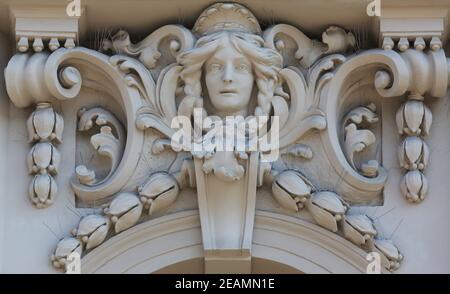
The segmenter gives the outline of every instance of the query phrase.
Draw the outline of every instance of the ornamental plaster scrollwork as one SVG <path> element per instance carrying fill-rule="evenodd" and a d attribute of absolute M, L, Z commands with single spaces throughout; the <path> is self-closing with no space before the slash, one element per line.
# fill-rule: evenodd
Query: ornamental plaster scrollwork
<path fill-rule="evenodd" d="M 125 54 L 129 56 L 137 58 L 149 69 L 155 69 L 162 54 L 159 50 L 162 40 L 169 38 L 169 52 L 175 59 L 179 52 L 189 48 L 193 47 L 194 39 L 189 30 L 182 26 L 172 25 L 167 25 L 158 29 L 140 42 L 136 44 L 131 43 L 129 35 L 126 31 L 119 31 L 113 36 L 111 40 L 103 40 L 102 51 L 111 51 L 117 54 Z"/>
<path fill-rule="evenodd" d="M 373 159 L 360 164 L 358 168 L 356 166 L 353 154 L 362 152 L 369 146 L 375 143 L 376 139 L 375 135 L 369 129 L 358 129 L 358 127 L 365 123 L 372 124 L 378 122 L 378 118 L 375 112 L 377 107 L 372 103 L 365 107 L 358 107 L 350 111 L 344 118 L 344 149 L 347 159 L 355 170 L 359 170 L 359 172 L 368 177 L 373 177 L 377 176 L 379 163 Z"/>
<path fill-rule="evenodd" d="M 382 205 L 384 185 L 388 177 L 377 149 L 382 139 L 380 133 L 382 112 L 379 99 L 408 96 L 396 119 L 400 134 L 404 137 L 398 156 L 402 166 L 408 171 L 402 183 L 402 190 L 406 197 L 415 201 L 425 196 L 427 183 L 423 172 L 429 161 L 429 150 L 422 137 L 429 133 L 432 114 L 423 101 L 425 96 L 444 97 L 448 84 L 447 58 L 440 47 L 433 46 L 428 50 L 419 39 L 414 49 L 403 48 L 399 51 L 375 49 L 354 53 L 355 37 L 342 28 L 331 26 L 322 35 L 322 41 L 312 40 L 294 26 L 279 23 L 262 31 L 257 18 L 243 5 L 231 3 L 215 3 L 202 12 L 192 30 L 176 24 L 163 26 L 138 43 L 131 43 L 129 34 L 121 30 L 109 40 L 103 40 L 102 53 L 83 47 L 60 48 L 51 53 L 17 54 L 11 58 L 5 73 L 8 92 L 14 104 L 19 107 L 38 105 L 34 117 L 45 116 L 40 123 L 31 122 L 32 139 L 37 142 L 28 155 L 30 173 L 39 173 L 31 194 L 38 200 L 51 203 L 57 192 L 51 178 L 56 174 L 61 156 L 51 141 L 60 141 L 63 121 L 49 103 L 77 98 L 85 87 L 102 92 L 118 105 L 122 113 L 100 107 L 81 108 L 76 122 L 80 133 L 98 132 L 90 135 L 90 144 L 99 154 L 110 159 L 109 172 L 100 178 L 93 166 L 75 165 L 71 186 L 77 198 L 88 204 L 102 203 L 100 212 L 82 218 L 72 234 L 58 243 L 52 259 L 55 267 L 64 268 L 67 256 L 74 252 L 86 254 L 112 237 L 171 208 L 187 188 L 196 190 L 202 233 L 206 272 L 219 272 L 224 264 L 234 272 L 249 272 L 254 218 L 259 191 L 270 190 L 274 200 L 271 205 L 282 207 L 286 213 L 301 217 L 307 214 L 311 222 L 343 237 L 363 250 L 380 252 L 384 267 L 392 271 L 398 268 L 403 257 L 392 241 L 381 238 L 372 220 L 364 214 L 354 214 L 350 208 L 355 205 Z M 250 141 L 250 134 L 257 133 L 257 142 L 269 141 L 261 150 L 238 149 L 236 144 L 229 150 L 212 149 L 199 151 L 182 149 L 184 143 L 173 139 L 181 127 L 177 117 L 186 117 L 189 122 L 189 139 L 203 144 L 212 134 L 210 129 L 196 129 L 196 115 L 226 129 L 226 116 L 240 116 L 245 123 L 252 118 L 271 117 L 257 126 L 254 132 L 244 131 L 244 144 Z M 144 159 L 142 154 L 155 155 L 143 175 L 136 173 Z M 278 155 L 274 160 L 266 160 L 276 139 Z M 162 162 L 156 170 L 150 170 L 159 158 Z M 31 83 L 24 83 L 24 76 L 31 73 Z M 368 90 L 362 98 L 359 89 Z M 47 131 L 41 140 L 41 127 Z"/>
<path fill-rule="evenodd" d="M 424 171 L 429 162 L 429 152 L 428 147 L 424 139 L 429 133 L 432 122 L 432 112 L 424 102 L 426 96 L 437 97 L 441 97 L 445 95 L 448 83 L 447 59 L 443 51 L 441 42 L 434 36 L 429 43 L 429 50 L 424 51 L 426 44 L 422 38 L 417 38 L 414 43 L 414 49 L 409 49 L 409 41 L 405 38 L 401 38 L 399 42 L 399 50 L 402 51 L 401 55 L 410 69 L 408 82 L 410 82 L 407 89 L 407 100 L 398 110 L 396 116 L 396 120 L 398 132 L 402 139 L 402 142 L 398 152 L 399 165 L 407 171 L 402 180 L 400 186 L 402 192 L 405 198 L 410 202 L 417 203 L 423 201 L 427 195 L 428 191 L 428 184 Z M 377 73 L 376 79 L 380 87 L 385 87 L 390 80 L 389 76 L 382 71 Z M 392 50 L 390 47 L 384 50 Z"/>
<path fill-rule="evenodd" d="M 109 112 L 101 108 L 94 108 L 87 110 L 82 108 L 79 113 L 78 131 L 86 131 L 92 129 L 94 125 L 100 126 L 100 132 L 90 137 L 91 145 L 95 148 L 98 153 L 109 158 L 111 162 L 111 168 L 109 173 L 102 182 L 107 180 L 110 175 L 114 172 L 118 165 L 123 152 L 123 145 L 125 141 L 125 132 L 119 121 Z M 80 183 L 86 185 L 93 185 L 98 184 L 101 182 L 96 178 L 95 171 L 89 169 L 83 165 L 76 166 L 76 175 Z M 112 127 L 117 134 L 114 136 Z"/>

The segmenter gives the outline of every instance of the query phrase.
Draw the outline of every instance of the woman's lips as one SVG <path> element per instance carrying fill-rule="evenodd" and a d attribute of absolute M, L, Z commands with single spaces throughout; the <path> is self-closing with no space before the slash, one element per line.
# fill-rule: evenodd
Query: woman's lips
<path fill-rule="evenodd" d="M 237 94 L 237 91 L 233 89 L 229 89 L 231 90 L 222 90 L 218 93 L 223 94 Z"/>

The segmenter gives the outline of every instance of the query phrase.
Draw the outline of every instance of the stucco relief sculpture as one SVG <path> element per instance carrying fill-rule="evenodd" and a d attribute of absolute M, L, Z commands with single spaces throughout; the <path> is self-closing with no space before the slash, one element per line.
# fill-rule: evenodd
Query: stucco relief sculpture
<path fill-rule="evenodd" d="M 306 214 L 318 225 L 342 236 L 363 249 L 380 253 L 386 270 L 397 270 L 403 257 L 392 241 L 381 239 L 370 217 L 354 212 L 353 205 L 383 205 L 383 188 L 388 176 L 381 163 L 381 98 L 408 96 L 408 100 L 397 113 L 396 122 L 404 139 L 399 151 L 400 164 L 408 171 L 401 185 L 406 198 L 417 203 L 425 197 L 427 184 L 423 171 L 428 163 L 429 151 L 422 137 L 430 132 L 431 112 L 423 102 L 423 95 L 438 97 L 445 95 L 448 83 L 447 58 L 440 47 L 407 49 L 399 53 L 389 48 L 354 52 L 355 38 L 342 28 L 331 27 L 323 33 L 321 42 L 312 40 L 295 27 L 279 23 L 263 31 L 254 15 L 242 5 L 230 3 L 216 3 L 202 13 L 191 30 L 179 25 L 162 26 L 136 45 L 131 43 L 128 33 L 120 31 L 109 40 L 104 40 L 101 52 L 81 47 L 56 49 L 53 53 L 39 52 L 29 55 L 19 53 L 12 58 L 6 70 L 8 92 L 15 105 L 22 107 L 37 105 L 36 118 L 45 106 L 50 121 L 29 123 L 36 144 L 29 155 L 30 172 L 37 174 L 31 194 L 34 203 L 51 204 L 57 188 L 37 178 L 46 176 L 51 184 L 61 156 L 50 141 L 61 139 L 62 118 L 47 103 L 77 98 L 84 87 L 101 91 L 121 107 L 122 113 L 100 107 L 81 108 L 78 117 L 78 132 L 90 133 L 90 144 L 99 155 L 109 159 L 108 172 L 99 174 L 94 167 L 79 161 L 74 168 L 71 186 L 78 200 L 100 208 L 102 212 L 83 217 L 72 235 L 60 241 L 52 258 L 55 267 L 63 267 L 70 252 L 89 252 L 111 237 L 170 208 L 185 188 L 196 189 L 201 222 L 205 259 L 212 268 L 224 258 L 247 261 L 250 257 L 254 217 L 259 191 L 268 190 L 273 196 L 273 206 L 300 217 Z M 227 116 L 240 117 L 244 123 L 256 118 L 255 128 L 241 129 L 243 141 L 233 143 L 230 149 L 220 150 L 211 142 L 216 130 L 225 130 L 225 137 L 229 136 Z M 168 164 L 157 171 L 138 173 L 143 165 L 143 155 L 148 153 L 167 159 Z M 183 139 L 174 139 L 182 126 L 180 117 L 185 117 L 190 124 L 189 139 L 195 144 L 212 148 L 197 150 L 186 148 Z M 25 72 L 40 73 L 32 76 L 33 83 L 21 83 Z M 39 137 L 41 127 L 50 130 L 43 138 Z M 267 159 L 273 150 L 280 154 L 273 160 Z M 251 149 L 251 140 L 256 138 L 257 149 Z"/>
<path fill-rule="evenodd" d="M 57 185 L 53 177 L 58 173 L 59 164 L 61 160 L 61 156 L 58 150 L 53 143 L 59 144 L 62 143 L 62 136 L 64 125 L 63 119 L 52 107 L 51 103 L 39 103 L 36 108 L 27 121 L 27 125 L 29 141 L 35 143 L 29 153 L 27 159 L 28 169 L 30 174 L 35 175 L 29 187 L 29 194 L 31 202 L 38 208 L 43 208 L 47 207 L 53 203 L 57 194 Z"/>

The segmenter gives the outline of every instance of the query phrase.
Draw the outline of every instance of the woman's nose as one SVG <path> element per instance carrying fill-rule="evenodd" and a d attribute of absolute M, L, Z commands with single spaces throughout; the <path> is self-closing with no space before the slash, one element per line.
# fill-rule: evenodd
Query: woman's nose
<path fill-rule="evenodd" d="M 224 69 L 223 76 L 223 81 L 226 83 L 231 83 L 233 80 L 233 75 L 234 75 L 233 71 L 233 66 L 229 64 L 227 64 Z"/>

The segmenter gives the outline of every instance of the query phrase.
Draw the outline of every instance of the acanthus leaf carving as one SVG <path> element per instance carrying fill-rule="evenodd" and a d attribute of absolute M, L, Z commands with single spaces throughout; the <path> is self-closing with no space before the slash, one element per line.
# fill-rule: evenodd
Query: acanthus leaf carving
<path fill-rule="evenodd" d="M 86 131 L 92 129 L 95 125 L 100 126 L 100 132 L 93 135 L 90 139 L 91 144 L 100 155 L 108 157 L 111 162 L 111 166 L 109 174 L 102 181 L 97 181 L 94 170 L 88 170 L 86 166 L 77 166 L 76 171 L 77 177 L 81 184 L 88 185 L 95 185 L 107 181 L 110 176 L 116 169 L 121 159 L 124 147 L 125 133 L 121 124 L 114 115 L 102 108 L 97 107 L 87 110 L 82 108 L 79 112 L 80 117 L 78 124 L 78 131 Z M 113 135 L 112 126 L 117 135 Z"/>
<path fill-rule="evenodd" d="M 352 33 L 348 33 L 343 29 L 333 25 L 323 32 L 322 37 L 323 43 L 315 40 L 312 40 L 295 27 L 287 24 L 278 24 L 271 27 L 264 32 L 265 46 L 282 52 L 285 48 L 285 42 L 282 37 L 283 35 L 293 39 L 297 47 L 293 57 L 299 62 L 301 67 L 308 68 L 312 66 L 318 59 L 324 55 L 339 52 L 346 52 L 349 48 L 353 48 L 355 45 L 355 39 Z M 283 56 L 287 60 L 291 60 L 287 56 Z"/>
<path fill-rule="evenodd" d="M 102 49 L 106 51 L 109 50 L 116 54 L 125 54 L 129 56 L 138 58 L 147 68 L 154 69 L 162 54 L 159 50 L 162 40 L 167 38 L 171 38 L 169 46 L 170 52 L 174 58 L 181 52 L 193 46 L 194 38 L 191 32 L 181 25 L 166 25 L 155 31 L 139 43 L 135 44 L 131 43 L 129 35 L 126 31 L 121 30 L 114 35 L 111 40 L 104 40 L 103 43 Z"/>
<path fill-rule="evenodd" d="M 294 144 L 288 148 L 286 153 L 292 155 L 296 157 L 300 157 L 309 160 L 313 158 L 313 153 L 312 149 L 308 146 L 303 144 Z"/>
<path fill-rule="evenodd" d="M 314 41 L 293 26 L 278 23 L 262 33 L 257 20 L 249 10 L 238 4 L 218 3 L 204 11 L 192 30 L 176 25 L 163 26 L 139 43 L 132 44 L 127 33 L 121 31 L 104 47 L 111 49 L 113 57 L 84 48 L 58 49 L 50 55 L 42 51 L 31 56 L 15 56 L 6 70 L 10 96 L 17 105 L 26 106 L 42 102 L 44 94 L 52 95 L 51 101 L 72 99 L 79 95 L 82 86 L 99 89 L 110 96 L 123 110 L 121 123 L 114 122 L 114 116 L 99 109 L 86 111 L 80 118 L 81 129 L 86 130 L 98 124 L 101 133 L 92 136 L 91 142 L 95 149 L 112 159 L 111 169 L 106 178 L 97 179 L 95 171 L 83 165 L 77 166 L 72 186 L 78 198 L 90 202 L 103 200 L 108 208 L 90 224 L 82 219 L 78 229 L 84 232 L 76 235 L 88 251 L 106 240 L 106 218 L 117 233 L 137 225 L 146 209 L 153 216 L 175 203 L 182 189 L 189 187 L 196 188 L 201 212 L 206 252 L 222 249 L 205 227 L 217 232 L 228 231 L 213 225 L 232 225 L 224 220 L 231 215 L 242 224 L 230 240 L 238 240 L 241 233 L 245 242 L 229 246 L 248 252 L 255 205 L 257 187 L 263 189 L 264 182 L 271 186 L 274 197 L 282 207 L 295 213 L 307 212 L 318 225 L 340 234 L 356 245 L 368 250 L 375 248 L 383 254 L 385 268 L 396 269 L 402 258 L 396 247 L 390 247 L 390 241 L 376 239 L 377 233 L 372 220 L 366 216 L 348 214 L 349 206 L 356 204 L 381 205 L 383 188 L 388 176 L 379 157 L 359 160 L 363 152 L 380 143 L 379 130 L 370 128 L 379 119 L 372 105 L 356 107 L 355 99 L 361 99 L 363 105 L 380 97 L 395 97 L 407 94 L 409 99 L 398 111 L 396 120 L 400 134 L 404 137 L 398 155 L 401 166 L 408 170 L 402 182 L 402 192 L 412 201 L 423 199 L 427 191 L 427 181 L 423 173 L 429 159 L 429 150 L 422 138 L 429 134 L 432 117 L 431 111 L 424 101 L 424 95 L 440 96 L 447 89 L 448 63 L 440 45 L 434 42 L 430 52 L 425 49 L 423 40 L 417 38 L 412 50 L 404 39 L 399 41 L 400 52 L 389 50 L 368 50 L 348 56 L 344 55 L 355 46 L 355 37 L 341 28 L 331 27 L 322 34 L 322 42 Z M 196 152 L 175 150 L 176 162 L 147 174 L 134 175 L 144 150 L 163 157 L 175 130 L 171 125 L 177 114 L 191 118 L 195 107 L 201 108 L 204 117 L 240 113 L 243 117 L 271 115 L 280 117 L 279 149 L 281 153 L 300 157 L 292 168 L 280 161 L 273 164 L 262 161 L 263 154 L 246 150 Z M 62 120 L 51 106 L 46 106 L 45 117 L 53 116 L 53 121 L 41 122 L 40 113 L 31 121 L 30 138 L 37 143 L 28 156 L 29 170 L 37 174 L 30 193 L 37 202 L 52 201 L 56 188 L 53 177 L 58 169 L 58 153 L 53 145 L 62 139 Z M 214 80 L 211 71 L 223 71 L 234 54 L 249 62 L 233 67 L 243 75 L 232 79 L 246 84 L 221 89 L 221 77 Z M 220 208 L 232 200 L 230 190 L 245 196 L 244 215 L 234 211 L 216 223 L 205 217 L 207 211 L 212 218 L 220 215 Z M 18 83 L 13 77 L 25 67 L 33 74 L 43 69 L 43 74 L 30 86 L 13 87 Z M 311 166 L 320 167 L 329 175 L 339 177 L 339 185 L 330 189 L 332 180 L 320 178 L 317 174 L 301 174 Z M 217 103 L 233 96 L 239 97 L 238 111 L 225 111 L 231 102 L 224 106 Z M 371 96 L 354 98 L 357 89 L 371 90 Z M 76 241 L 68 239 L 59 246 L 69 252 Z M 218 198 L 219 208 L 212 208 L 211 196 L 230 196 Z M 265 135 L 271 131 L 272 124 L 267 123 L 262 126 Z M 64 253 L 54 258 L 58 265 L 63 258 Z M 96 81 L 89 78 L 91 72 L 99 77 Z M 35 51 L 44 50 L 37 41 Z M 302 164 L 309 165 L 300 171 L 296 169 Z M 156 134 L 146 130 L 150 128 L 157 130 Z M 170 59 L 161 58 L 169 52 Z M 241 92 L 245 86 L 252 91 Z M 168 45 L 166 52 L 159 47 Z"/>
<path fill-rule="evenodd" d="M 313 99 L 308 94 L 309 90 L 314 92 L 314 88 L 310 90 L 302 74 L 291 68 L 284 68 L 280 72 L 290 91 L 290 109 L 286 120 L 284 124 L 280 124 L 279 145 L 280 149 L 281 149 L 295 142 L 303 137 L 308 132 L 313 129 L 320 130 L 324 130 L 326 127 L 326 121 L 323 115 L 314 103 Z M 274 115 L 286 115 L 282 113 L 278 113 Z M 297 123 L 300 118 L 301 123 Z"/>
<path fill-rule="evenodd" d="M 92 50 L 80 47 L 71 49 L 60 49 L 51 54 L 43 65 L 46 78 L 45 85 L 55 98 L 63 100 L 75 98 L 79 93 L 82 85 L 93 88 L 99 89 L 123 106 L 126 119 L 124 123 L 126 130 L 119 134 L 117 128 L 116 133 L 120 135 L 124 149 L 123 155 L 117 157 L 118 162 L 116 170 L 111 172 L 106 179 L 98 180 L 92 170 L 88 170 L 86 166 L 80 166 L 76 169 L 79 179 L 75 176 L 72 180 L 71 185 L 77 197 L 87 204 L 109 197 L 120 191 L 131 175 L 139 159 L 139 153 L 144 137 L 142 133 L 135 128 L 136 111 L 143 106 L 144 97 L 131 86 L 127 84 L 123 73 L 114 65 L 110 63 L 110 57 Z M 92 71 L 98 73 L 98 78 L 94 83 L 88 79 L 83 79 L 83 75 Z M 70 80 L 76 84 L 69 86 L 60 73 L 70 68 Z M 128 60 L 136 66 L 148 72 L 144 66 L 133 60 Z M 101 125 L 103 117 L 98 121 Z M 108 153 L 113 154 L 113 148 Z M 133 144 L 126 144 L 133 141 Z"/>
<path fill-rule="evenodd" d="M 175 99 L 181 67 L 177 65 L 173 64 L 162 70 L 157 81 L 156 86 L 145 88 L 146 97 L 150 97 L 148 105 L 143 107 L 139 110 L 135 125 L 141 130 L 152 128 L 159 131 L 169 138 L 173 135 L 174 131 L 171 127 L 172 119 L 177 115 L 177 111 Z"/>
<path fill-rule="evenodd" d="M 354 159 L 354 154 L 363 152 L 368 147 L 376 142 L 376 138 L 373 132 L 367 129 L 357 128 L 360 126 L 366 124 L 370 125 L 378 122 L 378 117 L 375 112 L 377 107 L 372 103 L 365 107 L 358 107 L 350 111 L 344 118 L 344 149 L 347 159 L 353 168 L 365 176 L 370 177 L 376 177 L 377 175 L 379 165 L 377 161 L 373 159 L 360 163 L 358 167 Z"/>
<path fill-rule="evenodd" d="M 323 91 L 334 76 L 333 70 L 346 60 L 342 55 L 334 55 L 326 58 L 312 67 L 306 81 L 302 73 L 294 69 L 285 68 L 280 71 L 280 75 L 287 84 L 290 94 L 283 94 L 280 90 L 271 102 L 275 114 L 284 115 L 282 122 L 282 142 L 281 147 L 289 147 L 311 129 L 325 130 L 327 124 L 323 113 L 320 109 L 320 97 Z M 148 77 L 148 73 L 137 64 L 126 58 L 120 57 L 110 59 L 113 65 L 124 74 L 123 79 L 128 86 L 136 88 L 144 99 L 143 106 L 137 112 L 136 126 L 141 130 L 151 127 L 156 129 L 169 138 L 174 132 L 169 126 L 170 120 L 178 113 L 190 113 L 189 108 L 193 107 L 199 99 L 195 97 L 185 97 L 191 99 L 191 107 L 176 109 L 175 98 L 182 69 L 179 65 L 172 65 L 163 70 L 158 80 L 156 87 Z M 116 197 L 105 212 L 110 217 L 117 233 L 136 224 L 141 216 L 142 208 L 148 208 L 150 214 L 162 207 L 166 207 L 175 201 L 178 191 L 181 187 L 177 175 L 156 173 L 138 190 L 140 201 L 135 194 L 123 193 Z M 306 207 L 318 224 L 334 232 L 338 232 L 338 223 L 342 221 L 348 206 L 336 193 L 328 191 L 318 191 L 305 179 L 304 191 L 297 191 L 300 197 L 294 196 L 295 210 Z M 297 150 L 286 148 L 292 152 L 299 154 L 307 158 L 312 158 L 312 151 L 300 144 Z M 201 171 L 208 175 L 209 162 L 213 162 L 214 154 L 207 155 L 197 159 L 204 159 Z M 275 192 L 280 194 L 287 191 L 276 182 Z M 219 169 L 215 175 L 223 174 L 226 180 L 229 171 Z M 161 183 L 155 184 L 155 179 L 160 177 L 166 179 L 167 185 Z M 233 158 L 247 159 L 240 153 L 232 153 Z M 160 151 L 164 150 L 164 144 L 155 143 Z M 293 196 L 296 191 L 290 191 L 285 199 Z M 286 99 L 291 101 L 290 108 L 286 108 Z M 232 177 L 238 180 L 246 174 L 241 169 L 241 177 Z M 294 123 L 297 118 L 303 119 L 301 124 Z M 290 201 L 286 200 L 286 206 L 294 206 Z M 210 171 L 215 171 L 216 164 L 212 164 Z M 315 191 L 313 195 L 309 196 L 311 190 Z M 199 175 L 197 166 L 196 171 L 198 180 Z M 286 177 L 283 172 L 278 176 Z M 226 159 L 227 157 L 218 157 L 217 159 Z M 144 205 L 138 205 L 137 200 Z M 289 185 L 289 183 L 284 183 L 280 185 Z M 225 153 L 216 153 L 221 156 Z M 290 115 L 285 115 L 288 110 Z M 299 188 L 294 186 L 292 190 Z"/>

